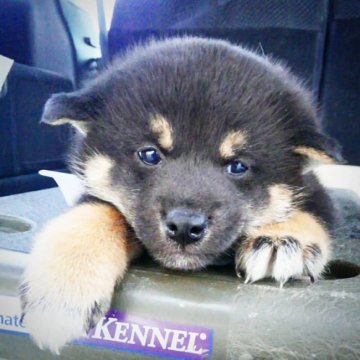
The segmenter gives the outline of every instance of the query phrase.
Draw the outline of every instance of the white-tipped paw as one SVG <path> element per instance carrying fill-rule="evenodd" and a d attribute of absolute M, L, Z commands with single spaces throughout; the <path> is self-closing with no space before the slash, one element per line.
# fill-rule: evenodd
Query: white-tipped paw
<path fill-rule="evenodd" d="M 312 282 L 322 274 L 326 261 L 319 246 L 316 243 L 308 244 L 304 246 L 296 239 L 290 236 L 286 236 L 279 238 L 273 238 L 269 236 L 261 236 L 251 239 L 247 239 L 241 244 L 236 256 L 236 268 L 238 275 L 245 275 L 245 283 L 254 282 L 261 279 L 270 277 L 279 282 L 281 287 L 291 278 L 305 276 L 309 276 Z"/>
<path fill-rule="evenodd" d="M 37 236 L 28 265 L 23 275 L 23 280 L 20 290 L 20 294 L 24 318 L 24 324 L 28 329 L 31 336 L 40 347 L 47 348 L 56 353 L 67 343 L 84 335 L 108 310 L 116 282 L 124 275 L 128 261 L 128 254 L 132 252 L 131 245 L 127 245 L 126 233 L 127 229 L 124 219 L 118 211 L 106 204 L 94 203 L 82 203 L 51 221 Z"/>
<path fill-rule="evenodd" d="M 22 308 L 22 320 L 37 345 L 42 349 L 48 349 L 54 353 L 59 354 L 62 347 L 66 344 L 80 337 L 85 336 L 89 329 L 95 325 L 101 317 L 105 314 L 109 307 L 111 299 L 105 299 L 101 301 L 91 301 L 81 304 L 76 304 L 67 297 L 57 296 L 59 297 L 48 297 L 44 296 L 38 297 L 32 296 L 33 292 L 30 284 L 25 282 L 20 286 L 20 293 Z"/>

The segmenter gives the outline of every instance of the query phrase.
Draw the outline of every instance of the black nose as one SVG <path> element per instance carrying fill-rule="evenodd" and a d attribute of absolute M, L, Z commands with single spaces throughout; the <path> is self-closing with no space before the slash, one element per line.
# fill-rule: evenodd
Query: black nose
<path fill-rule="evenodd" d="M 166 222 L 166 231 L 169 238 L 177 242 L 182 245 L 186 245 L 197 242 L 203 238 L 207 224 L 207 219 L 205 215 L 201 213 L 194 212 L 184 209 L 173 209 L 167 214 L 165 222 Z"/>

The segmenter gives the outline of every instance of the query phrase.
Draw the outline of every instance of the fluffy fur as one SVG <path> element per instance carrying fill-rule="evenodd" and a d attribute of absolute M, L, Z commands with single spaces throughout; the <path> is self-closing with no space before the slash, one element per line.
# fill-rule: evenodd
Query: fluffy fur
<path fill-rule="evenodd" d="M 321 130 L 311 98 L 291 73 L 282 66 L 242 48 L 223 41 L 193 38 L 177 38 L 148 44 L 133 49 L 118 60 L 96 80 L 78 92 L 54 95 L 46 104 L 42 121 L 54 125 L 69 122 L 81 131 L 78 142 L 70 157 L 73 170 L 84 182 L 87 192 L 81 204 L 48 225 L 37 238 L 30 265 L 25 274 L 22 291 L 25 320 L 36 342 L 56 351 L 68 341 L 80 335 L 97 316 L 101 316 L 109 303 L 116 280 L 122 277 L 130 258 L 127 244 L 132 233 L 158 262 L 167 267 L 186 270 L 200 269 L 216 261 L 226 253 L 235 252 L 235 267 L 251 282 L 267 277 L 274 277 L 282 286 L 290 277 L 306 275 L 313 279 L 319 277 L 330 254 L 330 226 L 333 221 L 332 205 L 325 192 L 307 167 L 311 160 L 327 162 L 338 157 L 334 143 Z M 166 215 L 175 208 L 205 214 L 207 227 L 201 240 L 184 246 L 170 239 L 165 226 Z M 158 164 L 151 166 L 144 164 L 137 153 L 147 147 L 155 148 L 162 159 Z M 245 163 L 248 170 L 240 176 L 227 173 L 229 163 L 235 160 Z M 46 324 L 55 311 L 59 315 L 56 333 L 49 333 Z"/>
<path fill-rule="evenodd" d="M 50 222 L 37 237 L 35 245 L 32 251 L 31 260 L 25 272 L 20 294 L 24 313 L 26 317 L 26 324 L 30 333 L 39 346 L 48 348 L 57 353 L 66 342 L 83 335 L 89 330 L 109 307 L 114 287 L 117 281 L 123 277 L 129 262 L 136 254 L 138 250 L 136 243 L 132 242 L 123 216 L 109 204 L 88 202 L 79 205 Z"/>

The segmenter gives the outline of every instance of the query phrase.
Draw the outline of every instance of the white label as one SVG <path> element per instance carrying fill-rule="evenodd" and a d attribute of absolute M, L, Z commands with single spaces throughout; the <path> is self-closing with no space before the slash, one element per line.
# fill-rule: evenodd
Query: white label
<path fill-rule="evenodd" d="M 19 298 L 15 297 L 0 295 L 0 331 L 3 330 L 21 333 L 28 334 L 28 332 L 24 326 L 20 323 L 21 317 L 21 309 L 20 302 Z"/>
<path fill-rule="evenodd" d="M 0 90 L 1 90 L 3 85 L 14 62 L 15 61 L 11 59 L 4 56 L 0 55 Z"/>
<path fill-rule="evenodd" d="M 40 175 L 53 178 L 58 185 L 65 199 L 66 203 L 70 206 L 76 205 L 76 202 L 81 196 L 84 193 L 85 189 L 84 185 L 78 177 L 72 174 L 63 173 L 54 171 L 44 170 L 40 170 L 39 173 Z"/>

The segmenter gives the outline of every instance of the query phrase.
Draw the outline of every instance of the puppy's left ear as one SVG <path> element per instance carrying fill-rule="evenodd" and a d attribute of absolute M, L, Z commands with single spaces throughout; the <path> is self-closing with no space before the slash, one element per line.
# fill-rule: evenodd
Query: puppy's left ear
<path fill-rule="evenodd" d="M 334 164 L 343 163 L 344 161 L 341 155 L 341 148 L 337 141 L 329 137 L 325 134 L 318 130 L 313 130 L 311 131 L 304 131 L 299 134 L 298 135 L 295 141 L 295 145 L 293 149 L 294 153 L 302 156 L 305 160 L 305 164 L 309 167 L 314 165 L 325 164 Z"/>
<path fill-rule="evenodd" d="M 52 125 L 61 125 L 69 123 L 85 134 L 89 131 L 89 129 L 96 117 L 96 110 L 98 107 L 96 103 L 96 99 L 86 94 L 79 92 L 74 92 L 72 93 L 61 93 L 53 95 L 51 97 L 45 104 L 42 116 L 41 123 L 44 123 Z"/>

